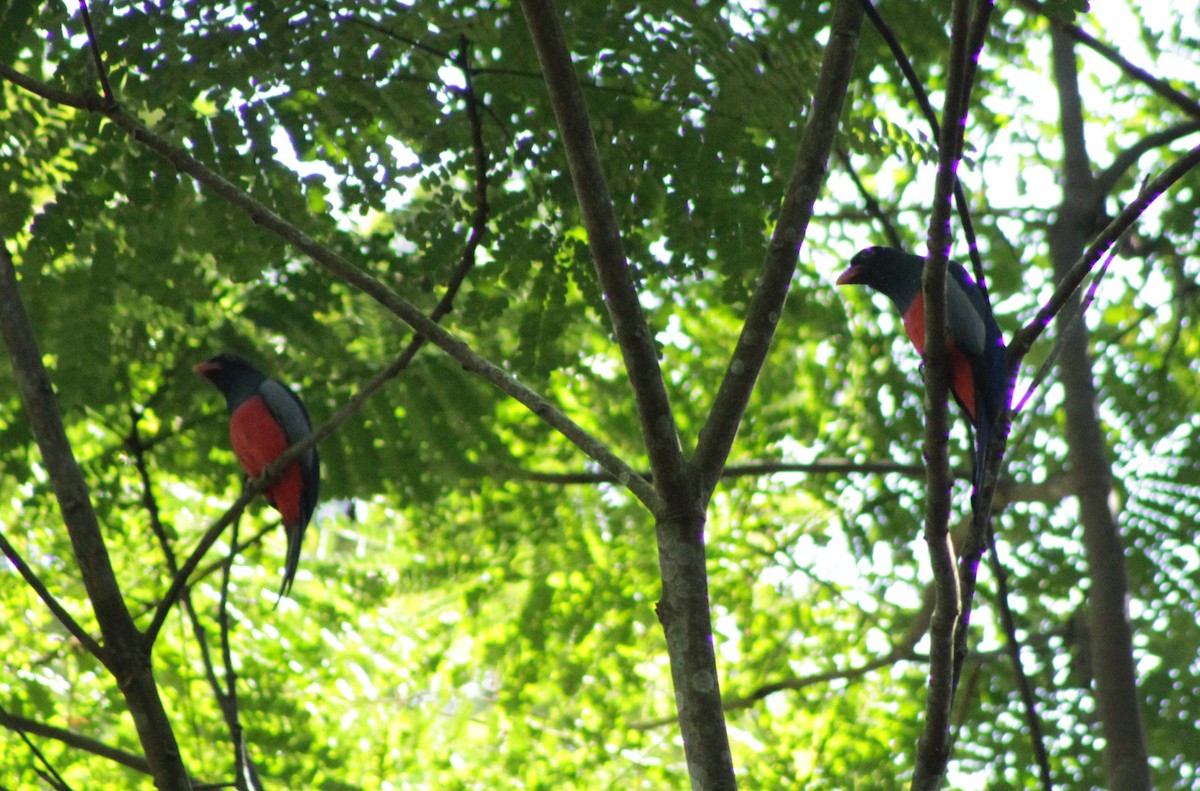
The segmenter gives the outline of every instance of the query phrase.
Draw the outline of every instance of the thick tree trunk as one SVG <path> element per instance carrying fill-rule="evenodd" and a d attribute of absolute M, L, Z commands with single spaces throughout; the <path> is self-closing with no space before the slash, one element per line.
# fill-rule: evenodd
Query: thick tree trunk
<path fill-rule="evenodd" d="M 1077 498 L 1090 582 L 1088 601 L 1096 705 L 1105 737 L 1104 762 L 1108 788 L 1117 791 L 1149 791 L 1151 781 L 1134 664 L 1131 627 L 1126 606 L 1128 587 L 1124 554 L 1112 505 L 1113 497 L 1109 455 L 1097 411 L 1097 394 L 1093 379 L 1088 330 L 1083 322 L 1072 324 L 1081 303 L 1076 294 L 1057 316 L 1058 329 L 1065 334 L 1058 373 L 1065 392 L 1066 436 L 1074 490 Z M 1050 250 L 1057 279 L 1063 277 L 1085 248 L 1103 198 L 1098 194 L 1085 147 L 1074 50 L 1069 39 L 1056 29 L 1052 33 L 1054 68 L 1060 101 L 1064 149 L 1064 195 L 1057 219 L 1050 233 Z"/>
<path fill-rule="evenodd" d="M 97 657 L 108 668 L 124 697 L 138 733 L 156 787 L 162 791 L 188 791 L 192 786 L 152 674 L 149 648 L 143 648 L 141 636 L 125 604 L 112 567 L 86 485 L 63 426 L 57 402 L 34 331 L 20 297 L 14 262 L 0 239 L 0 325 L 27 418 L 53 486 L 85 587 L 103 637 L 103 647 Z"/>
<path fill-rule="evenodd" d="M 703 511 L 672 519 L 659 519 L 656 528 L 663 590 L 656 611 L 665 634 L 678 716 L 692 788 L 705 791 L 737 788 L 721 699 L 708 594 Z"/>

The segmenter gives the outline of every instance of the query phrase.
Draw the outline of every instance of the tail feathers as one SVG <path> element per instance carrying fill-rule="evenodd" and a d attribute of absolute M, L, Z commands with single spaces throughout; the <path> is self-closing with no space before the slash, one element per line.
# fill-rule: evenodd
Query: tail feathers
<path fill-rule="evenodd" d="M 287 550 L 283 578 L 275 607 L 277 608 L 282 598 L 290 593 L 299 564 L 304 530 L 305 525 L 303 523 L 296 525 L 284 525 L 287 539 Z"/>
<path fill-rule="evenodd" d="M 971 505 L 973 514 L 977 520 L 980 516 L 981 500 L 983 493 L 988 453 L 995 431 L 995 424 L 993 420 L 981 413 L 979 423 L 975 431 L 975 451 L 973 460 Z"/>

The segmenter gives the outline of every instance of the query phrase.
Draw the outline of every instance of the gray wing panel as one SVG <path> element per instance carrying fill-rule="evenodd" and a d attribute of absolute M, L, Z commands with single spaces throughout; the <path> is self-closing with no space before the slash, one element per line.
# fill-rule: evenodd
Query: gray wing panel
<path fill-rule="evenodd" d="M 984 352 L 986 340 L 986 329 L 983 318 L 974 305 L 971 298 L 965 290 L 963 285 L 955 277 L 949 277 L 947 285 L 947 303 L 948 323 L 954 335 L 956 344 L 965 353 L 980 356 Z"/>
<path fill-rule="evenodd" d="M 291 445 L 312 433 L 311 421 L 304 407 L 296 395 L 281 383 L 268 377 L 260 386 L 259 390 L 268 408 L 284 429 Z"/>

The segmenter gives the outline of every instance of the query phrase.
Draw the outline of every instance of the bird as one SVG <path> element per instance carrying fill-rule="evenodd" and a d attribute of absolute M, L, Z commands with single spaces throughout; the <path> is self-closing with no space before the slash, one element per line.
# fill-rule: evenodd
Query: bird
<path fill-rule="evenodd" d="M 222 353 L 194 366 L 193 370 L 213 384 L 225 397 L 230 417 L 230 437 L 234 452 L 250 479 L 255 479 L 290 446 L 312 434 L 312 423 L 305 405 L 294 391 L 279 381 L 266 375 L 245 359 L 232 353 Z M 304 533 L 312 517 L 318 501 L 320 482 L 320 463 L 318 451 L 313 446 L 284 471 L 280 479 L 264 490 L 263 494 L 268 503 L 280 512 L 287 539 L 287 549 L 283 579 L 276 604 L 290 593 L 298 567 Z"/>
<path fill-rule="evenodd" d="M 1004 340 L 985 292 L 959 263 L 950 260 L 947 272 L 947 349 L 951 392 L 974 430 L 975 442 L 972 477 L 972 509 L 978 515 L 987 452 L 997 429 L 1007 394 L 1007 356 Z M 838 285 L 864 285 L 888 297 L 900 313 L 907 336 L 918 352 L 924 354 L 925 331 L 922 279 L 925 258 L 895 248 L 876 246 L 861 250 L 851 259 L 849 267 L 835 280 Z"/>

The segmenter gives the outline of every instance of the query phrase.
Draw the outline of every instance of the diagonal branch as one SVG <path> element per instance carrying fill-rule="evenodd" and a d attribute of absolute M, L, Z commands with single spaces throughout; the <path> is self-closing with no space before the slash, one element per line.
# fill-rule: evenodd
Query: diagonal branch
<path fill-rule="evenodd" d="M 0 710 L 0 726 L 22 732 L 56 740 L 66 745 L 107 759 L 126 767 L 145 774 L 150 774 L 150 767 L 145 758 L 119 749 L 72 731 L 43 723 L 39 721 L 16 715 Z"/>
<path fill-rule="evenodd" d="M 1156 148 L 1167 145 L 1183 137 L 1200 132 L 1200 119 L 1175 125 L 1156 133 L 1150 134 L 1141 139 L 1118 155 L 1111 164 L 1096 176 L 1094 188 L 1098 196 L 1107 197 L 1125 171 L 1134 165 L 1146 153 Z"/>
<path fill-rule="evenodd" d="M 96 96 L 67 93 L 23 75 L 5 64 L 0 64 L 0 77 L 51 101 L 104 116 L 133 139 L 196 180 L 249 218 L 304 254 L 334 276 L 362 292 L 393 313 L 422 336 L 457 360 L 462 366 L 523 405 L 611 473 L 652 511 L 658 508 L 658 496 L 653 487 L 608 448 L 546 399 L 470 348 L 468 344 L 440 327 L 419 309 L 380 281 L 311 237 L 179 147 L 170 143 L 119 107 L 108 107 Z"/>
<path fill-rule="evenodd" d="M 1144 84 L 1156 93 L 1194 119 L 1200 120 L 1200 103 L 1172 86 L 1169 82 L 1155 76 L 1146 70 L 1134 64 L 1108 45 L 1100 41 L 1080 28 L 1057 17 L 1037 0 L 1017 0 L 1018 4 L 1047 18 L 1067 37 L 1091 49 L 1119 68 L 1133 79 Z"/>
<path fill-rule="evenodd" d="M 418 52 L 448 60 L 452 55 L 420 40 L 409 37 L 386 25 L 375 22 L 365 16 L 355 13 L 353 5 L 344 10 L 336 8 L 329 3 L 318 0 L 304 0 L 304 4 L 321 9 L 329 14 L 331 19 L 335 21 L 346 21 L 351 24 L 379 34 L 388 39 L 400 42 L 411 47 L 414 52 Z"/>
<path fill-rule="evenodd" d="M 217 683 L 213 688 L 230 732 L 233 750 L 232 766 L 235 778 L 234 786 L 239 791 L 261 791 L 261 783 L 256 769 L 248 754 L 245 731 L 241 718 L 237 684 L 238 679 L 233 657 L 228 595 L 232 568 L 237 553 L 239 520 L 235 520 L 231 531 L 230 550 L 223 565 L 217 615 L 221 658 L 223 667 L 224 690 Z"/>
<path fill-rule="evenodd" d="M 1021 657 L 1021 646 L 1009 600 L 1008 573 L 999 555 L 994 530 L 988 529 L 989 566 L 996 585 L 996 596 L 997 614 L 1006 637 L 1005 646 L 1013 671 L 1015 685 L 1021 701 L 1030 743 L 1039 772 L 1043 791 L 1053 791 L 1052 773 L 1041 722 L 1038 713 L 1034 689 L 1025 671 Z"/>
<path fill-rule="evenodd" d="M 1176 182 L 1200 163 L 1200 144 L 1179 158 L 1139 191 L 1138 196 L 1112 220 L 1084 252 L 1056 288 L 1051 297 L 1028 324 L 1014 335 L 1009 347 L 1010 365 L 1017 365 L 1048 326 L 1106 251 L 1125 231 L 1135 223 L 1150 205 Z"/>
<path fill-rule="evenodd" d="M 692 462 L 700 476 L 701 496 L 706 503 L 721 475 L 754 386 L 769 351 L 784 305 L 814 204 L 822 188 L 857 50 L 863 14 L 856 2 L 837 2 L 831 30 L 793 171 L 768 248 L 761 275 L 747 311 L 746 320 L 708 416 L 700 434 Z"/>
<path fill-rule="evenodd" d="M 926 471 L 923 465 L 885 461 L 871 462 L 855 462 L 844 459 L 805 463 L 777 461 L 765 461 L 726 465 L 722 470 L 721 479 L 726 480 L 749 477 L 767 477 L 779 474 L 807 474 L 843 476 L 856 473 L 873 474 L 898 474 L 918 479 L 923 478 Z M 617 482 L 610 474 L 598 471 L 562 472 L 546 472 L 531 470 L 480 469 L 480 474 L 502 481 L 522 481 L 562 485 L 612 483 Z M 969 479 L 969 471 L 959 471 L 958 476 L 965 480 Z M 647 471 L 645 477 L 652 478 Z"/>
<path fill-rule="evenodd" d="M 557 122 L 587 234 L 594 265 L 634 395 L 650 466 L 661 495 L 673 493 L 686 499 L 689 510 L 694 498 L 685 493 L 687 471 L 675 420 L 659 364 L 655 340 L 642 309 L 623 246 L 620 231 L 592 129 L 582 89 L 569 52 L 553 0 L 522 0 L 522 6 L 541 66 Z"/>
<path fill-rule="evenodd" d="M 891 246 L 897 248 L 903 248 L 904 244 L 897 229 L 891 218 L 884 210 L 879 201 L 870 191 L 860 177 L 851 160 L 849 153 L 843 149 L 839 149 L 837 153 L 843 169 L 850 178 L 858 192 L 868 216 L 880 225 Z"/>
<path fill-rule="evenodd" d="M 154 617 L 142 636 L 143 650 L 150 651 L 174 604 L 182 594 L 192 573 L 226 528 L 237 519 L 248 504 L 264 490 L 282 476 L 284 467 L 274 464 L 267 468 L 259 478 L 249 482 L 241 494 L 221 517 L 211 525 L 187 559 L 174 575 L 172 582 L 155 609 Z"/>
<path fill-rule="evenodd" d="M 879 669 L 921 658 L 911 647 L 897 647 L 884 655 L 860 664 L 840 669 L 823 671 L 801 676 L 792 676 L 774 681 L 764 683 L 743 696 L 730 697 L 724 701 L 724 708 L 726 712 L 748 709 L 765 699 L 780 692 L 804 690 L 808 687 L 840 681 L 855 681 Z M 672 725 L 676 720 L 672 716 L 633 722 L 627 727 L 635 731 L 649 731 Z"/>
<path fill-rule="evenodd" d="M 1065 347 L 1065 341 L 1076 328 L 1083 323 L 1088 310 L 1094 302 L 1096 293 L 1123 242 L 1128 238 L 1134 228 L 1131 224 L 1122 234 L 1106 253 L 1104 262 L 1093 279 L 1068 324 L 1060 326 L 1060 330 L 1049 353 L 1035 372 L 1025 392 L 1012 410 L 1013 414 L 1020 413 L 1034 393 L 1038 391 L 1056 365 L 1060 355 Z"/>
<path fill-rule="evenodd" d="M 26 583 L 45 604 L 57 621 L 91 654 L 103 663 L 106 657 L 104 649 L 72 616 L 53 595 L 7 539 L 0 531 L 0 550 L 14 566 Z"/>
<path fill-rule="evenodd" d="M 56 791 L 70 791 L 70 787 L 62 777 L 44 753 L 29 737 L 28 733 L 13 721 L 6 710 L 0 705 L 0 724 L 16 732 L 37 761 L 41 764 L 44 769 L 34 769 L 37 773 L 50 783 Z"/>
<path fill-rule="evenodd" d="M 97 74 L 105 100 L 112 104 L 116 101 L 109 81 L 108 72 L 99 44 L 86 0 L 80 0 L 79 5 L 94 63 L 97 70 Z"/>

